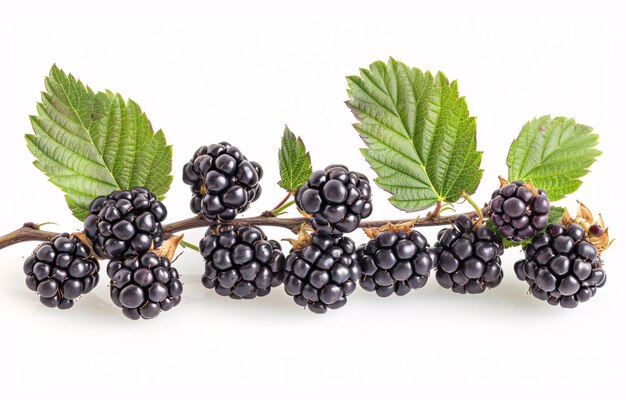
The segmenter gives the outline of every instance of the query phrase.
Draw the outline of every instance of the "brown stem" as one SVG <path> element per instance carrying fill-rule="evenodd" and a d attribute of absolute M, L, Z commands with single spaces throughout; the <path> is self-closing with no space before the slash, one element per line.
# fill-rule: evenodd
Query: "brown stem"
<path fill-rule="evenodd" d="M 22 242 L 29 241 L 46 241 L 59 234 L 57 232 L 53 232 L 41 230 L 37 224 L 31 222 L 27 222 L 21 227 L 12 232 L 0 237 L 0 249 Z"/>
<path fill-rule="evenodd" d="M 0 237 L 0 249 L 22 242 L 31 241 L 43 241 L 47 240 L 60 233 L 41 230 L 38 225 L 30 222 L 12 232 Z M 301 225 L 307 223 L 308 219 L 302 217 L 296 218 L 283 218 L 277 217 L 255 216 L 257 217 L 239 218 L 229 222 L 233 225 L 246 226 L 254 225 L 263 226 L 271 226 L 284 228 L 296 233 L 299 231 Z M 360 228 L 367 228 L 378 227 L 390 222 L 393 224 L 399 224 L 411 221 L 415 221 L 415 226 L 433 226 L 450 224 L 459 214 L 444 216 L 428 216 L 415 219 L 407 219 L 368 221 L 361 221 Z M 163 227 L 165 239 L 171 237 L 174 233 L 191 229 L 207 227 L 212 224 L 199 215 L 183 220 L 164 225 Z M 463 213 L 471 218 L 477 217 L 476 211 Z M 489 212 L 488 208 L 482 208 L 482 212 L 484 216 L 488 216 Z"/>
<path fill-rule="evenodd" d="M 426 218 L 431 219 L 432 219 L 436 218 L 440 216 L 442 206 L 442 202 L 440 201 L 438 201 L 435 206 L 435 207 L 432 211 L 428 212 Z"/>

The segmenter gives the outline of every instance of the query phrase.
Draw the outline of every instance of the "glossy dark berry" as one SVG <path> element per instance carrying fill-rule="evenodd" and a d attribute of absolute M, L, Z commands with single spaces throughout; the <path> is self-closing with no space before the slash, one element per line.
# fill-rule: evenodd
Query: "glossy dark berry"
<path fill-rule="evenodd" d="M 306 183 L 298 189 L 295 195 L 295 201 L 298 208 L 312 216 L 311 223 L 314 229 L 320 232 L 334 234 L 339 234 L 352 232 L 359 226 L 361 219 L 366 218 L 372 214 L 371 189 L 368 179 L 365 175 L 350 171 L 344 165 L 332 165 L 323 170 L 313 172 Z"/>
<path fill-rule="evenodd" d="M 94 199 L 90 206 L 90 213 L 86 218 L 84 222 L 85 233 L 92 242 L 94 252 L 102 258 L 118 259 L 144 254 L 152 248 L 156 248 L 160 246 L 163 240 L 163 231 L 161 223 L 167 216 L 167 211 L 164 205 L 157 199 L 155 195 L 145 188 L 137 187 L 130 190 L 117 190 L 106 196 L 101 196 Z"/>
<path fill-rule="evenodd" d="M 110 293 L 113 303 L 122 309 L 123 314 L 127 317 L 134 320 L 141 319 L 151 319 L 159 315 L 160 311 L 167 311 L 180 303 L 183 286 L 179 279 L 179 274 L 167 258 L 158 256 L 151 251 L 140 256 L 128 257 L 122 260 L 111 260 L 107 267 L 107 274 L 111 280 L 110 287 Z"/>
<path fill-rule="evenodd" d="M 501 235 L 508 239 L 516 242 L 520 242 L 531 238 L 539 231 L 546 227 L 548 223 L 548 215 L 550 208 L 550 204 L 546 192 L 541 189 L 537 189 L 537 195 L 521 181 L 514 181 L 493 192 L 489 205 L 491 212 L 491 219 L 498 228 Z"/>
<path fill-rule="evenodd" d="M 411 289 L 418 289 L 424 286 L 434 265 L 436 253 L 428 248 L 427 240 L 420 232 L 413 230 L 408 233 L 404 231 L 395 232 L 391 231 L 384 231 L 366 244 L 362 244 L 357 250 L 357 258 L 362 274 L 359 285 L 367 291 L 375 292 L 381 297 L 387 297 L 394 293 L 401 296 L 409 293 Z"/>
<path fill-rule="evenodd" d="M 515 263 L 514 268 L 517 277 L 530 285 L 530 291 L 537 299 L 544 300 L 553 305 L 560 305 L 566 308 L 574 308 L 581 302 L 585 302 L 595 295 L 596 291 L 606 283 L 606 274 L 603 268 L 603 264 L 594 245 L 584 239 L 584 229 L 576 224 L 570 224 L 567 228 L 560 224 L 552 224 L 547 227 L 546 231 L 534 237 L 529 245 L 525 249 L 525 258 Z"/>
<path fill-rule="evenodd" d="M 90 251 L 88 247 L 75 237 L 71 237 L 66 232 L 36 246 L 31 256 L 25 259 L 23 267 L 26 278 L 26 284 L 28 288 L 38 293 L 43 304 L 49 307 L 56 307 L 62 309 L 67 309 L 73 306 L 75 299 L 84 294 L 89 293 L 99 282 L 99 264 L 97 259 L 90 256 Z"/>
<path fill-rule="evenodd" d="M 355 244 L 350 238 L 341 236 L 332 236 L 321 233 L 312 233 L 311 242 L 302 249 L 296 251 L 292 250 L 286 258 L 282 278 L 286 293 L 292 296 L 298 305 L 305 307 L 315 313 L 324 313 L 329 309 L 336 309 L 346 305 L 347 297 L 354 292 L 361 273 L 359 265 L 356 259 Z"/>
<path fill-rule="evenodd" d="M 218 294 L 236 299 L 250 299 L 268 294 L 272 288 L 280 285 L 279 275 L 282 270 L 285 257 L 278 242 L 268 239 L 260 228 L 253 226 L 227 226 L 221 225 L 216 233 L 213 228 L 209 228 L 206 235 L 200 242 L 200 251 L 205 260 L 205 271 L 202 277 L 202 282 L 205 287 L 215 290 Z"/>
<path fill-rule="evenodd" d="M 190 186 L 193 194 L 190 204 L 192 212 L 201 213 L 208 221 L 226 221 L 234 219 L 238 214 L 248 209 L 251 203 L 259 198 L 262 190 L 259 182 L 263 175 L 263 170 L 259 164 L 246 158 L 238 148 L 225 142 L 208 146 L 202 146 L 195 152 L 191 160 L 183 166 L 183 181 Z"/>
<path fill-rule="evenodd" d="M 441 230 L 438 235 L 438 241 L 434 246 L 438 256 L 436 278 L 440 285 L 457 293 L 469 293 L 474 294 L 483 292 L 488 288 L 493 288 L 499 285 L 503 278 L 500 256 L 503 252 L 503 246 L 500 240 L 491 229 L 484 225 L 474 227 L 472 221 L 466 215 L 460 215 L 456 219 L 452 227 Z"/>

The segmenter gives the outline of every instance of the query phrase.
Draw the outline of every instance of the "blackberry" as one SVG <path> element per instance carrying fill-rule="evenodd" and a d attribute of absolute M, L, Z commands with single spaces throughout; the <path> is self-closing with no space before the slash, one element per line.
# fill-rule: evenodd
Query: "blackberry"
<path fill-rule="evenodd" d="M 259 182 L 263 175 L 263 170 L 259 164 L 246 158 L 238 148 L 225 142 L 208 146 L 202 146 L 195 152 L 192 159 L 183 166 L 183 181 L 191 187 L 192 195 L 190 206 L 193 213 L 201 213 L 208 221 L 226 221 L 234 219 L 238 214 L 248 209 L 251 203 L 259 198 L 262 190 Z"/>
<path fill-rule="evenodd" d="M 114 304 L 122 309 L 124 315 L 130 319 L 137 320 L 141 318 L 148 319 L 157 317 L 161 311 L 167 311 L 180 303 L 183 288 L 177 269 L 171 266 L 171 262 L 166 257 L 160 257 L 153 252 L 149 252 L 139 256 L 133 256 L 120 260 L 111 260 L 107 267 L 107 274 L 111 280 L 110 287 L 110 295 Z"/>
<path fill-rule="evenodd" d="M 401 296 L 409 293 L 411 289 L 419 289 L 425 285 L 433 265 L 433 259 L 437 255 L 429 250 L 426 238 L 419 232 L 411 229 L 410 233 L 403 231 L 396 232 L 390 231 L 384 231 L 366 244 L 362 244 L 357 250 L 357 259 L 361 268 L 362 274 L 360 281 L 360 286 L 367 291 L 375 292 L 381 297 L 387 297 L 394 293 Z"/>
<path fill-rule="evenodd" d="M 90 249 L 76 237 L 72 237 L 66 233 L 53 237 L 50 241 L 39 244 L 28 258 L 24 262 L 24 271 L 26 275 L 26 284 L 28 288 L 38 293 L 41 303 L 50 308 L 68 309 L 72 307 L 76 298 L 91 291 L 99 282 L 99 264 L 97 259 L 90 256 Z"/>
<path fill-rule="evenodd" d="M 529 245 L 525 249 L 525 258 L 515 263 L 514 268 L 517 277 L 530 285 L 530 292 L 537 298 L 553 305 L 560 305 L 565 308 L 574 308 L 581 302 L 585 302 L 595 295 L 598 288 L 602 287 L 606 281 L 606 274 L 596 246 L 585 239 L 585 231 L 579 224 L 571 224 L 567 226 L 560 224 L 552 224 L 547 227 L 546 231 L 534 237 Z"/>
<path fill-rule="evenodd" d="M 163 240 L 163 231 L 161 223 L 167 216 L 167 211 L 164 205 L 147 188 L 135 187 L 130 190 L 117 190 L 106 196 L 101 196 L 94 199 L 90 206 L 90 214 L 85 218 L 84 225 L 85 233 L 92 243 L 93 250 L 101 258 L 121 259 L 135 255 L 141 255 L 153 248 L 159 247 Z"/>
<path fill-rule="evenodd" d="M 336 309 L 345 305 L 347 301 L 347 296 L 353 293 L 361 273 L 359 265 L 356 261 L 355 244 L 350 238 L 341 236 L 333 236 L 316 232 L 311 235 L 311 241 L 300 250 L 292 250 L 286 258 L 282 278 L 286 292 L 293 297 L 295 302 L 315 313 L 324 313 L 329 309 Z"/>
<path fill-rule="evenodd" d="M 548 222 L 548 215 L 550 208 L 550 204 L 546 192 L 541 189 L 535 189 L 521 181 L 514 181 L 514 182 L 506 184 L 499 189 L 493 192 L 489 205 L 491 212 L 491 219 L 498 229 L 501 235 L 508 239 L 516 242 L 520 242 L 529 239 L 539 231 L 545 228 Z"/>
<path fill-rule="evenodd" d="M 359 227 L 361 219 L 366 218 L 372 214 L 371 189 L 367 176 L 359 173 L 350 171 L 344 165 L 330 165 L 326 169 L 313 172 L 306 183 L 298 189 L 295 195 L 295 201 L 298 208 L 312 216 L 311 224 L 315 231 L 332 234 L 350 233 Z"/>
<path fill-rule="evenodd" d="M 438 242 L 435 243 L 434 248 L 438 255 L 436 279 L 441 286 L 454 292 L 463 294 L 467 293 L 475 294 L 484 292 L 486 288 L 493 288 L 499 285 L 503 278 L 500 256 L 504 250 L 501 240 L 497 237 L 493 231 L 483 224 L 475 228 L 471 219 L 465 215 L 459 215 L 455 220 L 452 227 L 442 229 L 438 234 Z"/>
<path fill-rule="evenodd" d="M 217 233 L 210 227 L 206 235 L 200 242 L 200 251 L 205 260 L 205 272 L 202 277 L 202 283 L 206 288 L 213 289 L 220 295 L 229 296 L 234 299 L 250 299 L 268 294 L 272 287 L 276 287 L 281 283 L 279 276 L 285 259 L 279 243 L 273 240 L 268 240 L 260 228 L 253 226 L 220 226 Z"/>

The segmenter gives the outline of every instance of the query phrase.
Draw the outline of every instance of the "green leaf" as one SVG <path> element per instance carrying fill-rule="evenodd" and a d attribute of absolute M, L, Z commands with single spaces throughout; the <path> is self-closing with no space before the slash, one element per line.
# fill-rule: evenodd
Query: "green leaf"
<path fill-rule="evenodd" d="M 312 172 L 312 168 L 310 156 L 305 147 L 304 143 L 300 137 L 296 137 L 289 128 L 285 126 L 278 155 L 281 179 L 278 184 L 292 194 L 302 185 L 307 181 Z"/>
<path fill-rule="evenodd" d="M 565 211 L 565 207 L 555 206 L 551 206 L 549 211 L 548 218 L 548 225 L 550 224 L 554 224 L 561 223 L 561 219 Z"/>
<path fill-rule="evenodd" d="M 36 158 L 34 165 L 48 176 L 49 180 L 64 191 L 68 205 L 75 216 L 82 220 L 87 214 L 90 203 L 95 197 L 108 194 L 116 189 L 127 189 L 137 186 L 145 186 L 161 198 L 168 190 L 173 178 L 171 174 L 172 148 L 166 144 L 162 130 L 154 132 L 148 119 L 133 100 L 126 101 L 119 95 L 108 91 L 96 93 L 72 76 L 65 73 L 54 65 L 45 81 L 46 91 L 42 93 L 42 102 L 37 104 L 38 115 L 30 118 L 34 133 L 25 135 L 29 149 Z"/>
<path fill-rule="evenodd" d="M 576 123 L 574 119 L 559 117 L 553 119 L 548 115 L 531 120 L 526 123 L 518 136 L 511 145 L 507 159 L 509 180 L 532 181 L 535 186 L 546 191 L 551 201 L 556 201 L 576 191 L 582 183 L 580 178 L 589 172 L 589 168 L 601 152 L 594 147 L 598 144 L 599 135 L 592 133 L 593 128 Z"/>
<path fill-rule="evenodd" d="M 521 242 L 514 242 L 509 240 L 505 238 L 499 233 L 497 228 L 491 219 L 488 219 L 486 223 L 489 228 L 496 233 L 502 242 L 505 248 L 520 246 L 525 247 L 532 242 L 532 238 L 528 240 Z M 564 212 L 565 208 L 557 206 L 551 206 L 548 216 L 548 225 L 553 224 L 560 223 Z M 544 229 L 539 232 L 543 232 L 546 230 Z"/>
<path fill-rule="evenodd" d="M 396 207 L 408 211 L 425 209 L 439 202 L 456 202 L 465 190 L 469 195 L 474 192 L 482 176 L 480 165 L 482 153 L 476 150 L 476 122 L 474 117 L 470 117 L 465 99 L 459 96 L 457 81 L 449 82 L 443 73 L 439 72 L 435 75 L 405 65 L 390 58 L 387 64 L 380 61 L 374 62 L 368 69 L 360 69 L 360 76 L 347 77 L 349 88 L 348 92 L 350 99 L 347 104 L 360 123 L 353 125 L 368 147 L 361 151 L 378 175 L 375 181 L 382 188 L 392 194 L 390 200 Z"/>

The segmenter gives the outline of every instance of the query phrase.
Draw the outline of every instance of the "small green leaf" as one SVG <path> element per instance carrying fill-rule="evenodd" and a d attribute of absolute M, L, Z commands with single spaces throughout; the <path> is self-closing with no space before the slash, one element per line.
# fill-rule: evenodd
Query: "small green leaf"
<path fill-rule="evenodd" d="M 556 224 L 561 223 L 561 219 L 565 211 L 564 207 L 555 206 L 551 206 L 550 209 L 548 216 L 548 224 Z"/>
<path fill-rule="evenodd" d="M 296 137 L 289 128 L 285 126 L 278 155 L 281 179 L 278 184 L 292 194 L 302 185 L 307 181 L 312 172 L 312 168 L 310 156 L 305 147 L 304 143 L 300 137 Z"/>
<path fill-rule="evenodd" d="M 599 135 L 592 133 L 593 128 L 576 123 L 574 119 L 559 117 L 553 119 L 549 116 L 542 116 L 526 123 L 517 138 L 512 143 L 507 159 L 509 170 L 509 181 L 521 180 L 526 181 L 532 181 L 535 186 L 546 191 L 551 201 L 556 201 L 576 191 L 582 183 L 580 178 L 589 172 L 589 168 L 601 152 L 594 147 L 598 144 Z"/>
<path fill-rule="evenodd" d="M 505 248 L 520 246 L 524 247 L 531 243 L 532 238 L 528 240 L 521 242 L 514 242 L 507 239 L 502 236 L 499 232 L 497 228 L 491 219 L 488 219 L 486 223 L 489 228 L 496 233 L 502 242 Z M 561 222 L 561 218 L 565 210 L 563 207 L 555 206 L 551 206 L 548 216 L 548 224 L 556 224 Z M 546 231 L 544 229 L 539 232 Z"/>
<path fill-rule="evenodd" d="M 347 77 L 349 88 L 348 92 L 350 100 L 346 103 L 360 123 L 353 125 L 367 146 L 361 152 L 379 176 L 374 180 L 382 188 L 392 194 L 391 203 L 402 210 L 411 211 L 425 209 L 439 202 L 455 202 L 461 197 L 464 191 L 470 194 L 474 192 L 482 176 L 480 165 L 482 153 L 476 150 L 476 121 L 469 114 L 465 99 L 459 96 L 457 81 L 449 82 L 443 73 L 439 72 L 435 75 L 405 65 L 390 58 L 387 64 L 380 61 L 374 62 L 368 69 L 360 69 L 360 76 Z"/>
<path fill-rule="evenodd" d="M 42 93 L 42 101 L 37 106 L 38 116 L 30 116 L 34 133 L 25 135 L 29 149 L 36 158 L 34 165 L 48 176 L 49 180 L 64 191 L 68 205 L 75 216 L 82 220 L 87 214 L 90 203 L 95 197 L 108 194 L 114 190 L 145 186 L 161 198 L 168 190 L 173 178 L 171 174 L 172 148 L 166 144 L 162 130 L 154 132 L 148 119 L 133 100 L 126 101 L 119 95 L 108 91 L 96 93 L 72 76 L 65 73 L 54 65 L 45 81 L 46 91 Z"/>

